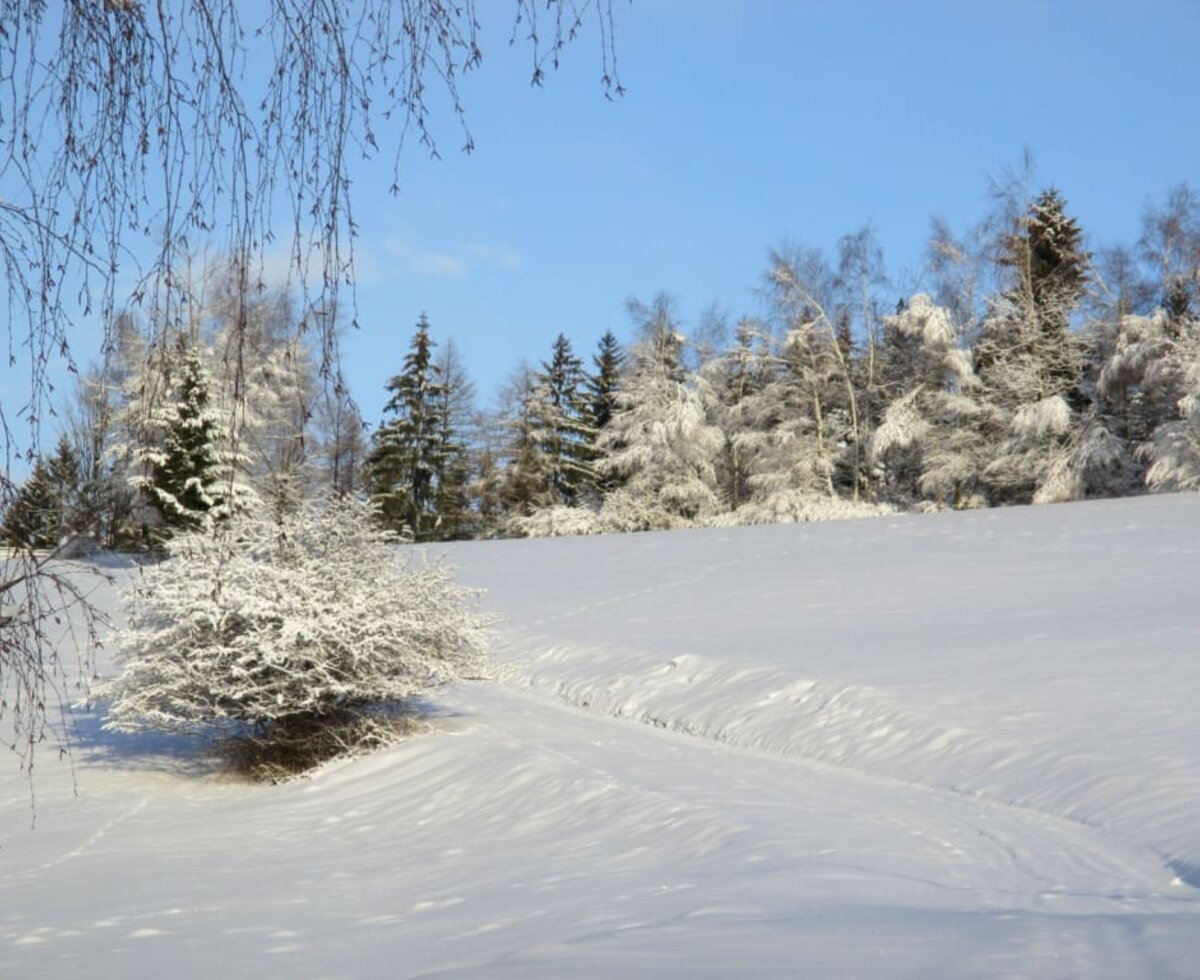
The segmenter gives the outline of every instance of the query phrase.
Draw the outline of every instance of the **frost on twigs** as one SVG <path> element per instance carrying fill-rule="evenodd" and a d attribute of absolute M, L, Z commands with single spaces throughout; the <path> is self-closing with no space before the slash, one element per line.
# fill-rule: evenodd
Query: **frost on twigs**
<path fill-rule="evenodd" d="M 419 697 L 455 679 L 483 676 L 487 671 L 488 622 L 474 607 L 474 594 L 455 584 L 446 566 L 411 556 L 371 522 L 369 506 L 347 498 L 303 503 L 284 514 L 254 503 L 216 532 L 199 530 L 179 534 L 168 543 L 169 559 L 144 571 L 125 593 L 128 623 L 116 640 L 124 673 L 98 688 L 97 695 L 111 699 L 106 727 L 120 731 L 165 730 L 218 736 L 231 761 L 257 775 L 302 771 L 332 756 L 373 747 L 395 738 L 397 717 Z"/>

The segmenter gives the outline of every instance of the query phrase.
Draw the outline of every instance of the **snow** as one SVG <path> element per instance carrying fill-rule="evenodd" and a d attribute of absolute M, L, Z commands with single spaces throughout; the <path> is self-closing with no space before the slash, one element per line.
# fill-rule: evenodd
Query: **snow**
<path fill-rule="evenodd" d="M 44 754 L 36 768 L 37 828 L 29 829 L 28 782 L 16 770 L 0 770 L 0 976 L 607 977 L 1193 977 L 1200 952 L 1200 664 L 1200 603 L 1200 496 L 1178 496 L 792 526 L 461 544 L 449 548 L 465 585 L 488 588 L 487 603 L 502 615 L 499 682 L 457 686 L 436 699 L 427 733 L 368 758 L 330 765 L 309 779 L 271 788 L 242 785 L 210 773 L 188 740 L 103 733 L 98 716 L 82 718 L 75 758 L 76 797 L 68 768 Z"/>

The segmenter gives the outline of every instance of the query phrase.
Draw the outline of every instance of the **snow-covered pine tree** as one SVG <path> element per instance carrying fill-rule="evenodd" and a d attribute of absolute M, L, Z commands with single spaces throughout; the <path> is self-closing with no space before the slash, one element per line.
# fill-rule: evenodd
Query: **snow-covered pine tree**
<path fill-rule="evenodd" d="M 53 548 L 58 542 L 58 530 L 56 518 L 57 506 L 54 485 L 47 462 L 39 457 L 30 474 L 17 490 L 3 515 L 2 529 L 4 539 L 15 548 Z"/>
<path fill-rule="evenodd" d="M 596 353 L 592 357 L 593 370 L 585 376 L 584 382 L 589 406 L 589 422 L 597 430 L 604 429 L 617 409 L 617 395 L 621 386 L 622 371 L 625 361 L 625 353 L 615 335 L 609 329 L 599 340 Z"/>
<path fill-rule="evenodd" d="M 372 499 L 378 507 L 378 518 L 384 527 L 410 535 L 413 540 L 427 540 L 436 535 L 438 476 L 444 467 L 446 454 L 439 408 L 444 386 L 439 366 L 432 357 L 434 343 L 430 337 L 428 317 L 422 312 L 400 374 L 393 377 L 385 386 L 391 395 L 383 410 L 388 417 L 374 434 L 372 448 L 365 462 L 365 481 Z"/>
<path fill-rule="evenodd" d="M 15 493 L 3 518 L 3 535 L 15 547 L 54 548 L 67 534 L 81 529 L 82 480 L 78 455 L 68 436 L 63 432 L 52 456 L 38 458 L 30 475 Z"/>
<path fill-rule="evenodd" d="M 474 477 L 470 488 L 474 511 L 474 538 L 487 538 L 503 532 L 506 516 L 503 500 L 504 477 L 498 459 L 500 454 L 497 447 L 501 443 L 492 433 L 496 426 L 493 420 L 482 417 L 479 424 L 481 437 L 474 453 Z"/>
<path fill-rule="evenodd" d="M 500 479 L 499 496 L 507 522 L 552 506 L 557 503 L 551 481 L 553 462 L 544 447 L 552 443 L 551 425 L 544 407 L 547 395 L 536 371 L 523 364 L 517 369 L 502 395 L 503 408 L 500 423 L 505 432 L 504 465 Z"/>
<path fill-rule="evenodd" d="M 641 322 L 642 341 L 632 350 L 633 365 L 617 397 L 617 410 L 599 436 L 597 445 L 603 455 L 597 466 L 601 475 L 620 479 L 620 485 L 605 497 L 600 517 L 614 530 L 643 530 L 683 526 L 715 516 L 724 508 L 717 483 L 716 465 L 723 448 L 723 433 L 707 419 L 704 401 L 697 389 L 702 379 L 688 378 L 679 359 L 684 342 L 668 300 L 660 296 L 649 306 L 633 303 L 631 310 Z"/>
<path fill-rule="evenodd" d="M 387 740 L 389 732 L 380 711 L 463 676 L 478 676 L 486 670 L 487 623 L 472 607 L 472 594 L 454 584 L 445 565 L 402 561 L 388 531 L 377 528 L 367 505 L 349 495 L 302 501 L 282 512 L 265 500 L 249 500 L 219 533 L 181 532 L 167 543 L 168 560 L 140 571 L 126 590 L 127 625 L 114 639 L 124 673 L 94 689 L 94 696 L 111 699 L 106 727 L 121 731 L 162 730 L 241 737 L 258 747 L 253 756 L 274 771 L 305 768 L 330 755 Z"/>
<path fill-rule="evenodd" d="M 155 544 L 176 531 L 201 528 L 206 515 L 224 516 L 231 485 L 228 453 L 221 450 L 227 436 L 218 413 L 210 403 L 213 384 L 206 354 L 196 342 L 181 334 L 176 339 L 169 359 L 148 359 L 136 384 L 137 393 L 125 408 L 126 425 L 136 429 L 136 443 L 115 449 L 129 461 L 129 483 L 139 492 L 143 505 L 143 542 Z"/>
<path fill-rule="evenodd" d="M 553 344 L 551 359 L 543 364 L 536 377 L 545 441 L 542 448 L 549 462 L 549 484 L 555 503 L 570 507 L 579 504 L 594 486 L 595 475 L 591 460 L 596 431 L 589 419 L 590 409 L 585 390 L 585 381 L 581 360 L 574 355 L 569 339 L 560 333 Z"/>
<path fill-rule="evenodd" d="M 587 421 L 593 433 L 589 450 L 589 459 L 596 488 L 601 495 L 608 493 L 618 485 L 617 477 L 602 472 L 597 464 L 602 455 L 598 445 L 599 435 L 608 425 L 617 408 L 617 400 L 621 388 L 626 356 L 625 352 L 614 334 L 609 329 L 599 340 L 596 351 L 592 357 L 592 371 L 586 374 L 584 378 L 587 406 Z"/>
<path fill-rule="evenodd" d="M 593 464 L 597 456 L 595 427 L 591 423 L 591 410 L 581 361 L 574 355 L 569 340 L 561 333 L 554 343 L 551 359 L 536 372 L 527 372 L 518 381 L 524 388 L 517 417 L 510 422 L 513 437 L 503 486 L 509 516 L 505 523 L 506 534 L 537 536 L 594 532 L 598 528 L 594 512 L 600 501 L 600 478 Z"/>
<path fill-rule="evenodd" d="M 940 506 L 960 507 L 973 500 L 984 462 L 985 447 L 975 420 L 982 409 L 974 397 L 979 384 L 972 371 L 970 353 L 959 346 L 959 338 L 949 310 L 938 306 L 926 294 L 916 294 L 893 316 L 883 318 L 883 337 L 880 354 L 883 381 L 889 400 L 880 424 L 871 437 L 870 452 L 884 499 L 906 508 L 925 498 Z"/>
<path fill-rule="evenodd" d="M 756 434 L 753 416 L 755 401 L 772 378 L 776 365 L 770 349 L 770 336 L 765 326 L 747 317 L 736 324 L 733 346 L 703 364 L 701 370 L 707 382 L 705 390 L 711 401 L 710 415 L 724 432 L 725 443 L 718 468 L 719 481 L 725 501 L 730 509 L 735 511 L 752 498 L 747 446 L 755 442 Z"/>
<path fill-rule="evenodd" d="M 53 524 L 56 542 L 66 535 L 75 532 L 86 531 L 87 527 L 81 523 L 83 516 L 82 510 L 84 485 L 79 456 L 68 435 L 64 432 L 60 437 L 53 456 L 48 460 L 48 475 L 51 483 L 54 500 Z"/>
<path fill-rule="evenodd" d="M 1072 431 L 1082 429 L 1077 415 L 1086 407 L 1081 387 L 1088 358 L 1085 341 L 1070 330 L 1070 320 L 1085 286 L 1089 256 L 1082 249 L 1082 233 L 1077 222 L 1066 214 L 1065 200 L 1053 187 L 1041 193 L 1016 220 L 1015 228 L 1003 239 L 999 264 L 1007 271 L 1008 289 L 994 300 L 974 351 L 975 371 L 981 382 L 987 411 L 979 417 L 984 428 L 980 435 L 993 450 L 983 474 L 992 503 L 1045 502 L 1082 496 L 1084 479 L 1073 467 Z"/>
<path fill-rule="evenodd" d="M 440 540 L 460 540 L 473 537 L 478 531 L 477 516 L 472 506 L 471 495 L 473 461 L 469 443 L 475 418 L 474 400 L 475 390 L 456 344 L 451 338 L 445 344 L 436 362 L 443 383 L 435 401 L 442 449 L 435 504 L 437 518 L 434 536 Z"/>
<path fill-rule="evenodd" d="M 1133 493 L 1144 488 L 1146 475 L 1154 449 L 1153 438 L 1157 428 L 1179 419 L 1179 404 L 1186 391 L 1186 361 L 1178 356 L 1176 325 L 1161 308 L 1150 315 L 1125 314 L 1112 321 L 1102 321 L 1092 325 L 1096 348 L 1100 353 L 1096 384 L 1096 408 L 1106 427 L 1121 444 L 1120 462 L 1107 488 L 1112 493 Z"/>
<path fill-rule="evenodd" d="M 1153 490 L 1200 490 L 1200 318 L 1173 319 L 1163 316 L 1169 337 L 1155 368 L 1155 376 L 1162 378 L 1162 387 L 1177 395 L 1174 416 L 1163 420 L 1156 426 L 1149 442 L 1142 447 L 1141 454 L 1151 463 L 1146 475 L 1146 484 Z"/>
<path fill-rule="evenodd" d="M 1083 293 L 1088 273 L 1089 254 L 1082 249 L 1082 231 L 1077 221 L 1066 213 L 1066 201 L 1057 189 L 1051 187 L 1039 194 L 1003 242 L 998 263 L 1010 273 L 1009 301 L 1032 322 L 1018 338 L 1037 359 L 1043 390 L 1069 392 L 1080 383 L 1079 364 L 1069 345 L 1070 317 Z M 989 351 L 979 352 L 979 359 L 986 364 Z"/>

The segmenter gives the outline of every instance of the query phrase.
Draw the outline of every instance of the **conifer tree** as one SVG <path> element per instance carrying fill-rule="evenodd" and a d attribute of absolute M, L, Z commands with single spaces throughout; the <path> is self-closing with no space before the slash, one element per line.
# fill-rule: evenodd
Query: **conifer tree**
<path fill-rule="evenodd" d="M 752 416 L 752 408 L 756 399 L 771 379 L 775 366 L 769 348 L 769 339 L 763 325 L 749 319 L 743 319 L 736 325 L 734 345 L 702 367 L 707 383 L 706 390 L 712 401 L 711 415 L 724 432 L 725 444 L 719 467 L 719 480 L 729 507 L 735 511 L 751 498 L 747 446 L 755 437 L 755 420 Z"/>
<path fill-rule="evenodd" d="M 536 372 L 523 365 L 516 372 L 505 398 L 512 406 L 503 423 L 507 431 L 505 456 L 506 460 L 501 479 L 499 496 L 507 518 L 528 516 L 534 512 L 554 505 L 556 501 L 551 479 L 554 464 L 544 448 L 552 442 L 552 433 L 545 408 L 546 394 Z"/>
<path fill-rule="evenodd" d="M 383 410 L 389 417 L 374 434 L 374 445 L 366 461 L 366 482 L 369 493 L 379 509 L 379 518 L 384 527 L 409 534 L 415 540 L 429 540 L 436 534 L 438 479 L 445 465 L 446 450 L 440 404 L 445 394 L 440 366 L 433 359 L 434 344 L 429 335 L 429 321 L 422 312 L 401 372 L 384 386 L 392 394 Z"/>
<path fill-rule="evenodd" d="M 1070 472 L 1070 434 L 1085 406 L 1081 385 L 1087 353 L 1082 339 L 1070 331 L 1070 320 L 1085 286 L 1089 256 L 1081 249 L 1082 233 L 1077 222 L 1066 214 L 1064 198 L 1053 187 L 1041 193 L 1017 219 L 1014 229 L 1003 239 L 999 264 L 1008 275 L 1009 287 L 994 300 L 975 351 L 975 371 L 984 385 L 983 400 L 988 410 L 978 416 L 982 438 L 994 449 L 983 474 L 993 504 L 1068 499 L 1082 493 L 1079 482 Z"/>
<path fill-rule="evenodd" d="M 213 380 L 199 345 L 182 335 L 176 340 L 171 361 L 164 368 L 161 397 L 157 399 L 149 395 L 150 383 L 144 377 L 141 386 L 146 403 L 137 398 L 125 411 L 141 421 L 138 442 L 124 451 L 132 457 L 133 472 L 129 480 L 151 512 L 143 522 L 143 538 L 146 543 L 156 543 L 174 531 L 200 528 L 206 514 L 221 515 L 226 503 L 230 462 L 220 446 L 227 435 L 211 402 Z M 152 363 L 146 371 L 154 372 Z"/>
<path fill-rule="evenodd" d="M 617 408 L 626 356 L 615 335 L 609 329 L 600 339 L 596 352 L 592 358 L 593 371 L 583 376 L 587 402 L 587 421 L 592 431 L 589 462 L 592 467 L 596 489 L 602 494 L 609 492 L 619 485 L 619 478 L 610 473 L 605 473 L 598 464 L 603 455 L 597 444 L 599 437 L 609 424 Z"/>
<path fill-rule="evenodd" d="M 617 407 L 617 396 L 621 387 L 621 376 L 626 354 L 610 329 L 600 339 L 597 350 L 592 359 L 594 371 L 584 376 L 584 381 L 589 407 L 589 422 L 597 432 L 607 426 Z"/>
<path fill-rule="evenodd" d="M 599 437 L 598 445 L 604 455 L 599 464 L 600 474 L 621 479 L 621 486 L 606 496 L 601 514 L 611 528 L 629 530 L 642 530 L 685 525 L 713 516 L 723 509 L 715 468 L 724 444 L 721 430 L 709 422 L 698 386 L 702 381 L 688 377 L 680 361 L 684 341 L 666 297 L 658 297 L 652 305 L 632 304 L 631 311 L 642 323 L 642 340 L 633 353 L 633 366 L 617 399 L 617 410 Z"/>
<path fill-rule="evenodd" d="M 54 485 L 47 462 L 39 458 L 34 465 L 34 469 L 16 493 L 3 518 L 3 537 L 15 548 L 50 548 L 58 543 L 57 526 L 55 517 L 57 506 Z"/>
<path fill-rule="evenodd" d="M 554 343 L 550 362 L 544 362 L 536 380 L 542 431 L 545 437 L 543 448 L 549 466 L 548 479 L 550 491 L 555 503 L 575 507 L 594 482 L 595 476 L 591 463 L 592 447 L 596 431 L 589 419 L 591 407 L 586 398 L 582 362 L 574 355 L 569 339 L 560 333 Z"/>
<path fill-rule="evenodd" d="M 471 438 L 470 430 L 474 420 L 474 386 L 468 375 L 460 353 L 453 340 L 448 339 L 436 364 L 442 380 L 441 389 L 434 399 L 439 429 L 441 466 L 437 474 L 437 487 L 435 507 L 437 513 L 435 537 L 440 540 L 459 540 L 473 536 L 477 530 L 477 523 L 471 500 L 472 474 L 472 459 L 469 443 Z"/>
<path fill-rule="evenodd" d="M 503 529 L 505 514 L 503 497 L 504 475 L 497 461 L 497 453 L 489 441 L 480 446 L 475 455 L 475 474 L 470 488 L 474 509 L 473 533 L 475 537 L 491 537 Z"/>
<path fill-rule="evenodd" d="M 1150 463 L 1145 479 L 1150 489 L 1167 491 L 1200 490 L 1200 319 L 1189 317 L 1173 321 L 1164 313 L 1159 313 L 1158 325 L 1165 337 L 1158 337 L 1157 356 L 1143 382 L 1152 392 L 1160 388 L 1176 396 L 1172 412 L 1164 413 L 1148 442 L 1139 447 L 1139 456 Z"/>
<path fill-rule="evenodd" d="M 970 353 L 960 348 L 950 310 L 935 305 L 927 295 L 919 294 L 902 304 L 895 315 L 883 318 L 882 371 L 890 401 L 870 443 L 871 459 L 878 471 L 879 484 L 889 502 L 908 507 L 925 498 L 941 506 L 961 507 L 975 500 L 975 491 L 982 471 L 985 446 L 975 421 L 981 409 L 975 397 L 979 384 L 972 371 Z"/>
<path fill-rule="evenodd" d="M 1070 317 L 1083 294 L 1090 256 L 1082 248 L 1082 231 L 1077 221 L 1066 214 L 1066 201 L 1053 186 L 1040 194 L 1031 204 L 1015 230 L 1005 238 L 999 264 L 1010 271 L 1012 282 L 1007 294 L 1009 304 L 1027 324 L 1016 339 L 1018 351 L 1025 350 L 1036 360 L 1043 397 L 1070 392 L 1080 381 L 1078 352 L 1073 350 L 1069 334 Z M 986 360 L 987 350 L 980 354 Z"/>
<path fill-rule="evenodd" d="M 63 432 L 47 467 L 54 500 L 52 519 L 56 540 L 72 532 L 86 529 L 81 526 L 82 514 L 83 480 L 79 456 L 69 437 Z"/>

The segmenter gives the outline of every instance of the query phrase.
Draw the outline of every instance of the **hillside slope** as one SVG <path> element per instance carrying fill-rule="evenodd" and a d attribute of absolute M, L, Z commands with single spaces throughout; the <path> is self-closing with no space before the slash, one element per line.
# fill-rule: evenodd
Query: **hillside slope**
<path fill-rule="evenodd" d="M 450 548 L 464 583 L 488 588 L 486 602 L 502 615 L 499 681 L 445 691 L 429 733 L 367 759 L 332 765 L 306 781 L 262 789 L 207 775 L 188 742 L 105 735 L 96 716 L 82 721 L 75 796 L 66 766 L 40 765 L 37 829 L 28 830 L 28 793 L 22 774 L 0 770 L 0 976 L 499 977 L 1191 977 L 1200 952 L 1199 662 L 1200 495 L 849 523 L 547 541 L 476 543 Z"/>

